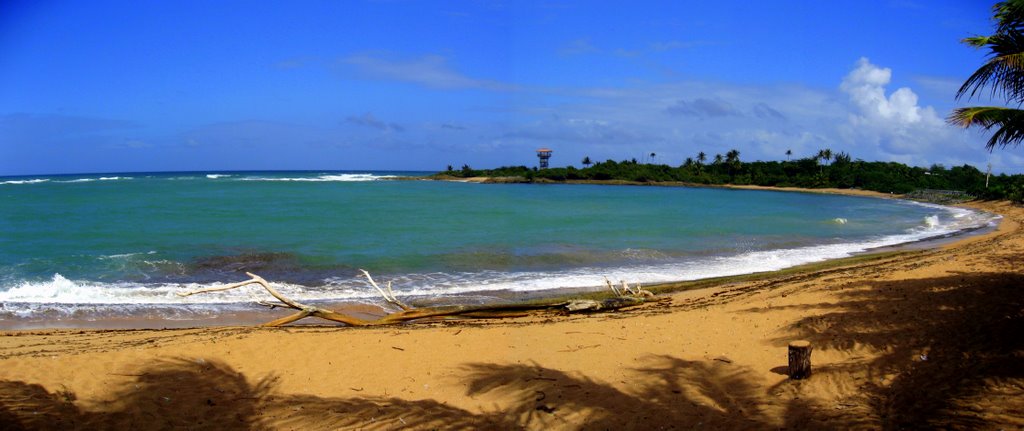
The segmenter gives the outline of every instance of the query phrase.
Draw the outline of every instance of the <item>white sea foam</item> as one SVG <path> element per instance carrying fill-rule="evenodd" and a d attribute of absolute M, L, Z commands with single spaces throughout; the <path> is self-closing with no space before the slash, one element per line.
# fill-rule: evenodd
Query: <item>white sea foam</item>
<path fill-rule="evenodd" d="M 452 273 L 415 273 L 391 277 L 379 276 L 386 281 L 392 281 L 398 296 L 432 296 L 503 290 L 534 291 L 558 288 L 594 288 L 603 285 L 605 276 L 614 281 L 652 283 L 709 278 L 777 270 L 804 264 L 845 257 L 868 250 L 953 234 L 963 230 L 995 225 L 999 217 L 988 213 L 955 208 L 938 207 L 944 211 L 925 218 L 920 225 L 900 234 L 885 236 L 858 242 L 820 245 L 788 249 L 755 251 L 728 256 L 710 256 L 677 261 L 662 260 L 654 264 L 572 268 L 560 271 L 529 271 L 513 272 L 483 271 Z M 0 312 L 22 316 L 37 316 L 52 313 L 64 314 L 95 309 L 97 313 L 149 309 L 165 315 L 168 308 L 240 306 L 271 298 L 258 285 L 252 285 L 234 290 L 180 298 L 176 293 L 202 288 L 220 286 L 224 284 L 170 283 L 109 283 L 68 279 L 60 274 L 54 274 L 50 280 L 26 282 L 0 287 Z M 350 277 L 328 279 L 322 286 L 306 286 L 271 282 L 274 287 L 297 301 L 380 301 L 375 291 L 363 279 Z M 110 259 L 130 258 L 143 253 L 126 253 L 104 257 Z M 639 251 L 626 249 L 622 254 L 631 255 Z"/>
<path fill-rule="evenodd" d="M 847 224 L 848 220 L 845 218 L 841 218 L 837 217 L 832 220 L 834 223 L 842 225 L 843 224 Z"/>
<path fill-rule="evenodd" d="M 0 182 L 0 185 L 9 185 L 30 184 L 34 184 L 46 182 L 51 181 L 48 179 L 31 179 L 29 180 L 14 180 L 4 181 Z"/>
<path fill-rule="evenodd" d="M 134 179 L 131 177 L 125 177 L 116 176 L 112 177 L 87 178 L 81 178 L 72 180 L 62 181 L 55 181 L 61 183 L 78 183 L 100 181 L 106 181 L 127 180 Z"/>
<path fill-rule="evenodd" d="M 357 182 L 374 181 L 386 179 L 397 178 L 393 175 L 377 175 L 366 173 L 359 173 L 355 174 L 346 174 L 322 175 L 315 177 L 250 177 L 240 178 L 244 181 L 268 181 L 291 182 Z"/>
<path fill-rule="evenodd" d="M 100 256 L 99 258 L 104 260 L 109 259 L 118 259 L 129 258 L 134 256 L 145 255 L 152 255 L 158 253 L 155 251 L 147 251 L 149 252 L 126 253 Z"/>
<path fill-rule="evenodd" d="M 231 291 L 221 292 L 215 295 L 201 295 L 185 298 L 180 297 L 177 293 L 208 287 L 222 286 L 222 283 L 204 284 L 190 283 L 182 284 L 176 283 L 156 284 L 87 282 L 67 279 L 59 273 L 53 275 L 52 280 L 37 282 L 23 282 L 9 289 L 0 292 L 0 302 L 9 303 L 79 304 L 169 304 L 220 303 L 247 302 L 268 298 L 258 285 L 248 286 Z M 309 288 L 281 283 L 271 283 L 275 288 L 294 295 L 296 299 L 318 299 Z"/>
<path fill-rule="evenodd" d="M 227 174 L 208 174 L 207 173 L 206 178 L 211 179 L 216 179 L 221 178 L 230 177 L 233 175 Z"/>

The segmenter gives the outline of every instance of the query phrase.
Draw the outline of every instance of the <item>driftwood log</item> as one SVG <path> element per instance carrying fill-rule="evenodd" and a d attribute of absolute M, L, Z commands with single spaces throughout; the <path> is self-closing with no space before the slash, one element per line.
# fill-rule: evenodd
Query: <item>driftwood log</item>
<path fill-rule="evenodd" d="M 612 310 L 638 305 L 651 300 L 654 296 L 651 292 L 642 289 L 639 284 L 631 288 L 623 280 L 621 289 L 616 287 L 605 277 L 606 283 L 615 296 L 604 300 L 579 299 L 537 304 L 522 304 L 512 303 L 485 305 L 451 305 L 417 308 L 411 307 L 402 302 L 395 296 L 390 282 L 382 289 L 366 270 L 360 270 L 371 286 L 376 289 L 387 303 L 399 309 L 382 317 L 372 320 L 363 319 L 323 308 L 301 303 L 287 297 L 273 287 L 263 278 L 252 273 L 245 273 L 252 278 L 243 282 L 176 293 L 183 297 L 206 293 L 230 290 L 257 283 L 279 302 L 259 301 L 260 305 L 272 308 L 282 307 L 297 310 L 294 314 L 265 323 L 261 326 L 282 326 L 309 317 L 315 317 L 354 326 L 369 326 L 386 325 L 428 318 L 447 317 L 470 318 L 496 318 L 524 316 L 533 311 L 552 310 L 567 312 L 601 311 Z"/>

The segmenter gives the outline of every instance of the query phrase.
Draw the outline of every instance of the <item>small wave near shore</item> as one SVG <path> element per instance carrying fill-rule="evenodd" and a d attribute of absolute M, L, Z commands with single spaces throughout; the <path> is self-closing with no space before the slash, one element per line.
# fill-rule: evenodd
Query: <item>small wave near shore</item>
<path fill-rule="evenodd" d="M 466 295 L 485 298 L 505 292 L 537 292 L 565 288 L 585 290 L 600 289 L 605 279 L 647 283 L 684 281 L 778 270 L 809 263 L 847 257 L 875 249 L 954 235 L 995 225 L 1000 217 L 984 212 L 922 204 L 947 213 L 946 223 L 940 223 L 938 214 L 924 217 L 919 225 L 905 232 L 864 241 L 676 259 L 657 253 L 626 249 L 621 252 L 625 256 L 650 255 L 650 259 L 633 264 L 614 266 L 588 266 L 558 270 L 532 271 L 478 271 L 382 274 L 381 278 L 392 281 L 398 294 L 407 297 L 437 297 L 449 295 Z M 177 292 L 217 286 L 245 279 L 240 270 L 235 280 L 225 275 L 224 281 L 184 283 L 106 282 L 70 279 L 56 272 L 50 280 L 23 281 L 0 287 L 0 317 L 20 319 L 101 319 L 113 316 L 149 316 L 172 320 L 206 318 L 217 313 L 217 309 L 244 309 L 259 300 L 267 299 L 265 293 L 256 286 L 214 294 L 180 298 Z M 324 277 L 319 283 L 302 284 L 271 281 L 275 287 L 294 299 L 309 302 L 333 302 L 378 303 L 376 294 L 365 281 L 352 274 Z M 104 256 L 104 259 L 144 259 L 156 253 L 152 251 Z"/>

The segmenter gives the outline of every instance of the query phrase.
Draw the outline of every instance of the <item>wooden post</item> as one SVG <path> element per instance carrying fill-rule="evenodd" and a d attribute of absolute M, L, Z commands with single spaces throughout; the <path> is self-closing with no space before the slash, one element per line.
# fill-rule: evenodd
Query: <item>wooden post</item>
<path fill-rule="evenodd" d="M 811 374 L 811 356 L 812 348 L 809 341 L 802 340 L 798 340 L 789 343 L 788 348 L 788 373 L 790 378 L 796 380 L 808 378 Z"/>

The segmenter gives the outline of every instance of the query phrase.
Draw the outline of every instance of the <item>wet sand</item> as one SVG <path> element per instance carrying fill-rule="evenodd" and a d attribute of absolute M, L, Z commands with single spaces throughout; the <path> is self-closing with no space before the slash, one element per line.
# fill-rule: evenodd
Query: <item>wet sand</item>
<path fill-rule="evenodd" d="M 997 230 L 931 249 L 803 271 L 791 271 L 670 294 L 669 300 L 607 314 L 538 316 L 492 321 L 433 322 L 382 328 L 302 327 L 271 328 L 231 327 L 155 330 L 49 330 L 0 332 L 0 428 L 133 429 L 613 429 L 919 428 L 1014 429 L 1024 426 L 1024 251 L 1024 209 L 1004 203 L 979 203 L 971 206 L 1005 216 Z M 810 379 L 792 382 L 785 375 L 787 343 L 800 338 L 812 342 L 814 371 Z"/>

